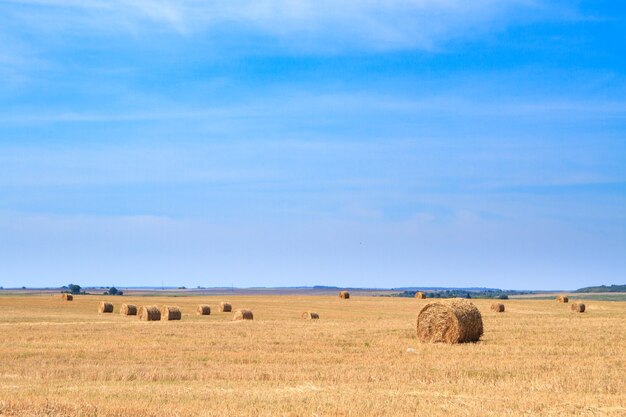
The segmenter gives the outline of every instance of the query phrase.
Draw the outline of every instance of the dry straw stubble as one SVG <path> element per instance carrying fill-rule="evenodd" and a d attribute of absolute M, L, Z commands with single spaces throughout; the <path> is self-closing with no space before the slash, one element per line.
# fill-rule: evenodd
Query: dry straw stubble
<path fill-rule="evenodd" d="M 233 317 L 234 322 L 235 321 L 242 320 L 253 320 L 253 312 L 247 309 L 238 309 L 235 313 Z"/>
<path fill-rule="evenodd" d="M 197 306 L 196 314 L 199 315 L 209 315 L 211 314 L 211 310 L 209 305 L 202 305 L 202 304 Z"/>
<path fill-rule="evenodd" d="M 475 342 L 479 340 L 483 333 L 483 324 L 480 312 L 472 303 L 464 299 L 454 299 L 444 302 L 433 302 L 426 305 L 420 310 L 417 320 L 417 337 L 422 342 L 436 343 L 440 342 L 449 343 L 456 343 Z"/>
<path fill-rule="evenodd" d="M 131 304 L 122 304 L 120 311 L 120 314 L 126 316 L 137 315 L 137 308 L 135 305 Z"/>

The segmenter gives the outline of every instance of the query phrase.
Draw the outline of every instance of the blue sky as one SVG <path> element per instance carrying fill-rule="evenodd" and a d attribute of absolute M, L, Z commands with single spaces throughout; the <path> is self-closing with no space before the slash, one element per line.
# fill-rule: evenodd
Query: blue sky
<path fill-rule="evenodd" d="M 572 289 L 587 285 L 626 283 L 626 7 L 612 1 L 479 0 L 295 1 L 277 0 L 170 0 L 0 0 L 0 282 L 1 286 L 106 285 L 267 286 L 317 284 L 347 286 L 484 286 L 517 289 Z"/>

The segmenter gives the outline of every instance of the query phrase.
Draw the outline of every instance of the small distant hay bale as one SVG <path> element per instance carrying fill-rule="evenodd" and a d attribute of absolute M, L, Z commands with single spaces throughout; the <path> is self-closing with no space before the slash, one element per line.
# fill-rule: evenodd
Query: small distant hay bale
<path fill-rule="evenodd" d="M 209 315 L 211 314 L 211 310 L 209 305 L 198 305 L 197 309 L 196 311 L 197 315 Z"/>
<path fill-rule="evenodd" d="M 568 297 L 567 296 L 559 295 L 556 297 L 556 301 L 560 303 L 568 303 L 569 301 Z"/>
<path fill-rule="evenodd" d="M 483 324 L 480 312 L 472 303 L 467 300 L 458 298 L 443 302 L 433 302 L 429 303 L 422 308 L 418 314 L 417 323 L 417 337 L 421 342 L 432 343 L 458 343 L 475 342 L 479 340 L 483 333 Z"/>
<path fill-rule="evenodd" d="M 144 321 L 157 321 L 161 320 L 161 312 L 157 306 L 141 306 L 139 310 L 138 319 Z"/>
<path fill-rule="evenodd" d="M 64 301 L 73 301 L 73 297 L 74 298 L 72 294 L 64 293 L 61 295 L 61 299 Z"/>
<path fill-rule="evenodd" d="M 225 302 L 221 302 L 218 309 L 219 312 L 231 312 L 232 310 L 232 305 L 229 303 Z"/>
<path fill-rule="evenodd" d="M 239 309 L 235 311 L 233 319 L 234 321 L 241 320 L 253 320 L 253 315 L 252 311 L 245 309 Z"/>
<path fill-rule="evenodd" d="M 319 319 L 319 314 L 314 312 L 303 312 L 301 316 L 303 318 L 301 319 L 314 320 Z"/>
<path fill-rule="evenodd" d="M 573 302 L 570 307 L 572 311 L 580 313 L 584 313 L 586 308 L 585 304 L 583 303 L 579 303 Z"/>
<path fill-rule="evenodd" d="M 161 316 L 162 320 L 181 320 L 182 314 L 180 310 L 177 306 L 163 306 L 161 309 Z"/>
<path fill-rule="evenodd" d="M 419 291 L 415 293 L 415 298 L 418 299 L 426 299 L 426 294 L 423 292 Z"/>
<path fill-rule="evenodd" d="M 103 313 L 113 313 L 114 307 L 113 303 L 105 302 L 104 301 L 100 303 L 99 307 L 98 312 L 102 314 Z"/>
<path fill-rule="evenodd" d="M 350 297 L 350 293 L 347 291 L 340 291 L 339 294 L 339 298 L 344 299 L 349 299 Z"/>
<path fill-rule="evenodd" d="M 493 303 L 491 306 L 491 310 L 499 313 L 505 311 L 505 307 L 504 304 L 500 303 Z"/>
<path fill-rule="evenodd" d="M 129 304 L 122 304 L 120 311 L 120 314 L 123 315 L 129 316 L 133 315 L 137 315 L 137 308 L 135 305 Z"/>

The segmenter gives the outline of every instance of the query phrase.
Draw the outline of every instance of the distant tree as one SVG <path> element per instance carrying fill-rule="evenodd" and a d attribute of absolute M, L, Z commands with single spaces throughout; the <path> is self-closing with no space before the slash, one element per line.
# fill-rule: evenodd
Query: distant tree
<path fill-rule="evenodd" d="M 110 287 L 107 292 L 110 295 L 117 295 L 118 293 L 118 292 L 117 288 L 113 287 Z"/>
<path fill-rule="evenodd" d="M 117 295 L 122 296 L 123 295 L 123 291 L 119 291 L 118 290 Z"/>
<path fill-rule="evenodd" d="M 71 294 L 80 294 L 81 292 L 81 287 L 80 285 L 70 284 L 67 287 L 69 290 Z"/>
<path fill-rule="evenodd" d="M 501 294 L 503 295 L 499 295 L 498 299 L 506 300 L 509 299 L 508 295 L 506 294 Z"/>
<path fill-rule="evenodd" d="M 180 289 L 184 290 L 187 288 L 185 286 L 181 286 L 177 288 Z"/>

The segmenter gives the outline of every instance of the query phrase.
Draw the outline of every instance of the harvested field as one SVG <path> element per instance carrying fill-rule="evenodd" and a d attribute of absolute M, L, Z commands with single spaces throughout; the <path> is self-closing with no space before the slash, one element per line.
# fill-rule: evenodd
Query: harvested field
<path fill-rule="evenodd" d="M 254 312 L 254 321 L 244 325 L 232 321 L 232 314 L 217 314 L 207 317 L 194 314 L 198 304 L 219 305 L 220 297 L 123 297 L 123 302 L 136 305 L 177 305 L 186 317 L 176 324 L 160 321 L 146 323 L 117 314 L 94 315 L 100 300 L 98 296 L 79 296 L 70 303 L 60 303 L 58 296 L 0 296 L 0 416 L 160 416 L 347 416 L 416 415 L 447 416 L 561 416 L 566 415 L 623 416 L 626 412 L 626 380 L 622 375 L 626 360 L 626 302 L 588 301 L 586 314 L 573 314 L 568 307 L 550 300 L 508 300 L 505 314 L 490 314 L 491 300 L 472 300 L 483 315 L 484 333 L 479 343 L 447 345 L 418 343 L 414 330 L 419 307 L 413 298 L 357 297 L 347 303 L 335 294 L 324 296 L 231 296 L 232 305 L 245 306 Z M 302 321 L 301 312 L 313 310 L 324 318 L 313 323 Z"/>

